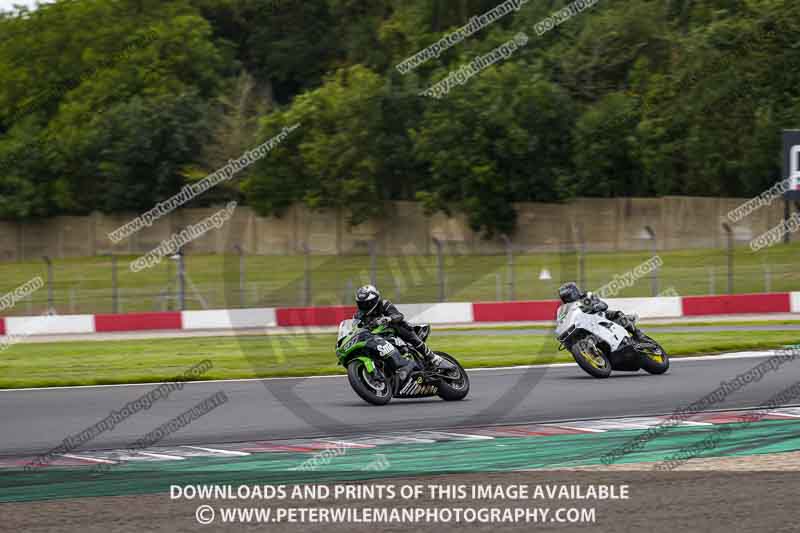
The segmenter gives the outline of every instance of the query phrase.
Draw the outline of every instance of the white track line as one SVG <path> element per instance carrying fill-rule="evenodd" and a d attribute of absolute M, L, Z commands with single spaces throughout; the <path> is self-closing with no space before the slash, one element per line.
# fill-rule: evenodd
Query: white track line
<path fill-rule="evenodd" d="M 489 429 L 501 429 L 505 427 L 517 427 L 529 425 L 536 426 L 558 427 L 581 432 L 594 433 L 603 433 L 609 431 L 600 429 L 577 427 L 573 426 L 576 422 L 595 421 L 614 421 L 620 419 L 665 417 L 669 417 L 671 413 L 659 413 L 661 414 L 627 415 L 619 417 L 609 417 L 542 421 L 518 422 L 507 424 L 480 426 Z M 384 436 L 367 434 L 342 436 L 338 438 L 334 436 L 316 436 L 298 437 L 302 440 L 328 442 L 340 444 L 352 439 L 384 440 L 388 441 L 404 439 L 422 441 L 426 443 L 434 443 L 438 441 L 427 439 L 419 439 L 412 437 L 399 437 L 395 431 L 390 435 Z M 190 445 L 181 445 L 180 447 L 238 455 L 252 455 L 249 453 Z M 749 411 L 761 411 L 759 407 L 740 407 L 736 408 L 720 409 L 697 414 L 706 414 Z M 110 460 L 66 454 L 60 456 L 91 462 L 114 464 L 119 464 Z M 450 431 L 443 431 L 436 428 L 414 429 L 417 433 L 432 432 L 442 434 L 461 435 Z M 713 426 L 713 423 L 683 420 L 677 425 L 704 426 Z M 361 444 L 346 442 L 353 447 L 375 448 L 377 445 Z M 799 404 L 768 411 L 777 413 L 782 409 L 794 408 L 800 410 Z M 494 437 L 475 435 L 466 435 L 474 438 L 481 437 L 481 439 L 491 440 L 496 438 Z M 113 449 L 89 450 L 90 451 L 119 451 Z M 276 443 L 285 440 L 296 440 L 292 438 L 277 439 Z M 463 429 L 476 429 L 471 426 Z"/>
<path fill-rule="evenodd" d="M 578 427 L 560 424 L 544 424 L 548 426 L 563 428 L 578 431 L 582 431 L 592 433 L 600 433 L 607 432 L 607 430 L 590 428 Z M 601 421 L 604 419 L 596 419 Z"/>
<path fill-rule="evenodd" d="M 286 380 L 329 379 L 333 378 L 340 379 L 347 378 L 344 374 L 329 375 L 255 378 L 245 378 L 214 380 L 197 380 L 182 382 L 186 385 L 209 383 L 221 383 L 256 382 Z M 672 357 L 669 363 L 687 363 L 695 361 L 723 360 L 768 357 L 776 354 L 774 351 L 745 352 L 704 356 Z M 122 387 L 149 387 L 172 382 L 146 382 L 144 383 L 134 383 L 91 385 L 41 387 L 0 389 L 0 393 L 6 392 L 29 391 L 39 391 L 71 389 Z M 554 368 L 577 367 L 577 363 L 551 363 L 536 365 L 521 365 L 502 367 L 481 367 L 468 369 L 469 373 L 522 370 L 536 368 Z"/>
<path fill-rule="evenodd" d="M 364 440 L 383 441 L 383 440 L 390 441 L 395 441 L 401 444 L 406 443 L 404 444 L 420 443 L 427 444 L 436 443 L 437 441 L 433 439 L 427 439 L 408 436 L 403 435 L 399 435 L 395 432 L 388 435 L 364 435 Z"/>
<path fill-rule="evenodd" d="M 450 432 L 439 431 L 435 432 L 443 435 L 448 435 L 456 437 L 460 437 L 464 438 L 468 440 L 494 440 L 495 438 L 490 436 L 478 435 L 463 434 Z"/>
<path fill-rule="evenodd" d="M 97 458 L 91 457 L 87 457 L 70 454 L 61 454 L 62 458 L 63 457 L 90 462 L 108 464 L 117 464 L 117 462 L 115 461 Z"/>
<path fill-rule="evenodd" d="M 151 452 L 139 451 L 139 454 L 156 458 L 168 460 L 185 460 L 185 458 L 183 457 L 171 455 L 155 453 Z"/>
<path fill-rule="evenodd" d="M 211 448 L 189 445 L 183 445 L 179 447 L 199 450 L 208 452 L 217 453 L 235 456 L 247 456 L 251 455 L 250 453 L 230 450 L 226 450 Z"/>
<path fill-rule="evenodd" d="M 769 411 L 768 413 L 771 415 L 783 416 L 795 418 L 800 418 L 800 414 L 794 413 L 790 413 L 782 412 L 779 410 L 775 411 Z"/>
<path fill-rule="evenodd" d="M 333 444 L 340 448 L 370 449 L 375 447 L 372 445 L 368 445 L 356 443 L 349 442 L 341 440 L 325 439 L 316 439 L 322 442 L 325 442 Z"/>

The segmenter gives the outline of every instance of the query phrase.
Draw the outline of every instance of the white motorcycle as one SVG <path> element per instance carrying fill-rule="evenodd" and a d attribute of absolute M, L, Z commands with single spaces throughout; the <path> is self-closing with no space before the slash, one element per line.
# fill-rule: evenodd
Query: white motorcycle
<path fill-rule="evenodd" d="M 556 337 L 559 342 L 559 350 L 565 349 L 569 350 L 580 367 L 590 375 L 597 378 L 608 378 L 612 370 L 625 371 L 636 371 L 643 369 L 652 374 L 663 374 L 669 367 L 669 356 L 658 342 L 645 335 L 638 341 L 623 327 L 607 318 L 604 312 L 596 313 L 585 313 L 580 301 L 561 305 L 557 311 Z"/>

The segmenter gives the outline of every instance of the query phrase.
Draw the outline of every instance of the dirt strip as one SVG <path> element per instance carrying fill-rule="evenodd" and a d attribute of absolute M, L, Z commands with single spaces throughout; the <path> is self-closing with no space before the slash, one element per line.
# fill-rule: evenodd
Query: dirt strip
<path fill-rule="evenodd" d="M 695 458 L 676 467 L 673 471 L 688 472 L 706 472 L 713 471 L 736 472 L 763 471 L 786 472 L 800 472 L 800 452 L 784 452 L 786 453 L 756 455 L 737 457 Z M 653 471 L 656 463 L 632 463 L 628 464 L 596 465 L 583 467 L 559 469 L 566 471 L 596 471 L 619 472 L 632 472 Z"/>
<path fill-rule="evenodd" d="M 729 472 L 710 468 L 703 472 L 578 472 L 548 471 L 430 476 L 403 479 L 397 478 L 369 482 L 365 485 L 392 484 L 398 487 L 404 484 L 447 485 L 527 484 L 532 492 L 535 485 L 579 484 L 583 487 L 600 484 L 627 485 L 629 498 L 612 500 L 562 499 L 494 500 L 480 499 L 430 499 L 427 494 L 418 500 L 404 501 L 373 498 L 353 499 L 343 503 L 332 499 L 291 501 L 243 500 L 170 500 L 170 494 L 93 498 L 9 504 L 0 504 L 0 531 L 57 532 L 138 533 L 144 531 L 182 532 L 195 531 L 249 531 L 258 529 L 280 532 L 422 531 L 452 532 L 465 530 L 486 532 L 538 530 L 624 532 L 644 531 L 670 533 L 686 531 L 723 532 L 796 532 L 800 511 L 797 505 L 797 495 L 800 488 L 800 472 L 772 471 Z M 595 508 L 596 523 L 567 524 L 539 523 L 489 524 L 372 523 L 320 524 L 222 524 L 198 525 L 194 512 L 202 503 L 213 506 L 276 508 L 322 506 L 338 508 L 395 507 L 441 508 L 445 507 L 550 508 L 553 514 L 558 507 Z M 752 468 L 768 459 L 763 456 L 747 460 L 731 459 Z"/>

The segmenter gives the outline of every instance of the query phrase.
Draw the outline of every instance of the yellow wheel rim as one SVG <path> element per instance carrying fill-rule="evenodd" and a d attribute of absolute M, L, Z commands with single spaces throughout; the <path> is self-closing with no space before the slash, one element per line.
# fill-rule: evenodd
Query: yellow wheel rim
<path fill-rule="evenodd" d="M 660 364 L 664 362 L 664 358 L 663 353 L 659 352 L 651 351 L 644 351 L 644 354 L 651 359 L 656 362 Z"/>
<path fill-rule="evenodd" d="M 588 351 L 582 350 L 581 353 L 582 357 L 594 367 L 599 369 L 605 367 L 605 360 L 592 354 Z"/>

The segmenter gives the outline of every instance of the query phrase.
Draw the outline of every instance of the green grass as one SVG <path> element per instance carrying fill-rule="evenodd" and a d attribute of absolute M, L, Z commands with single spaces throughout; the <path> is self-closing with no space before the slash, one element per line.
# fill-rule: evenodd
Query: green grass
<path fill-rule="evenodd" d="M 200 379 L 218 379 L 316 375 L 342 373 L 333 351 L 334 335 L 309 335 L 305 336 L 235 337 L 218 337 L 96 342 L 24 343 L 11 346 L 0 358 L 0 388 L 149 382 L 169 380 L 206 358 L 212 360 L 213 368 Z M 549 336 L 518 335 L 494 336 L 455 335 L 436 338 L 434 333 L 430 346 L 453 354 L 468 368 L 572 361 L 567 352 L 558 352 L 555 340 Z M 659 334 L 657 338 L 673 356 L 681 356 L 737 350 L 779 347 L 800 342 L 800 333 L 795 331 L 747 332 L 733 332 Z"/>
<path fill-rule="evenodd" d="M 189 255 L 187 259 L 187 307 L 191 309 L 291 305 L 305 304 L 304 261 L 303 256 L 247 256 L 245 264 L 245 291 L 239 293 L 239 258 L 234 255 Z M 61 314 L 107 312 L 112 310 L 111 263 L 107 256 L 54 260 L 54 297 L 56 310 Z M 744 247 L 737 248 L 734 261 L 735 269 L 734 289 L 737 293 L 800 290 L 800 242 L 787 245 L 778 245 L 755 253 Z M 491 301 L 509 298 L 509 275 L 505 256 L 449 255 L 445 260 L 446 296 L 449 301 Z M 682 295 L 720 293 L 726 292 L 726 254 L 722 249 L 659 251 L 663 264 L 660 274 L 659 290 L 672 288 Z M 408 303 L 437 301 L 439 292 L 436 256 L 396 256 L 377 258 L 377 283 L 391 300 Z M 118 282 L 122 312 L 176 309 L 178 302 L 162 297 L 177 290 L 175 262 L 167 259 L 154 268 L 136 273 L 129 271 L 127 264 L 137 256 L 119 257 Z M 312 256 L 310 263 L 311 303 L 315 305 L 337 304 L 351 301 L 353 288 L 370 280 L 370 259 L 365 256 Z M 554 298 L 559 281 L 579 279 L 578 259 L 575 253 L 517 254 L 514 259 L 515 299 Z M 585 256 L 586 288 L 594 289 L 631 270 L 651 256 L 649 252 L 596 252 Z M 42 260 L 0 263 L 0 293 L 5 293 L 37 275 L 46 280 L 46 269 Z M 47 307 L 47 288 L 35 292 L 30 301 L 21 302 L 3 314 L 38 314 Z M 622 291 L 619 296 L 648 296 L 651 292 L 650 278 L 644 278 Z M 553 280 L 538 280 L 542 268 L 550 271 Z M 769 282 L 764 275 L 768 267 Z"/>
<path fill-rule="evenodd" d="M 643 319 L 641 322 L 646 325 L 648 329 L 655 328 L 678 327 L 689 328 L 699 326 L 761 326 L 800 325 L 800 320 L 785 319 L 777 320 L 742 320 L 720 321 L 707 321 L 685 322 L 653 323 L 648 323 L 648 319 Z"/>
<path fill-rule="evenodd" d="M 779 326 L 786 325 L 795 326 L 800 325 L 800 320 L 791 319 L 769 320 L 742 320 L 720 321 L 674 322 L 652 323 L 647 319 L 643 319 L 637 322 L 647 329 L 668 328 L 688 328 L 704 326 Z M 517 324 L 495 325 L 489 327 L 479 324 L 455 327 L 445 325 L 435 328 L 439 331 L 464 331 L 485 330 L 489 329 L 494 330 L 516 330 L 521 329 L 544 330 L 552 330 L 554 326 L 550 324 L 542 324 L 536 323 L 528 324 Z"/>

